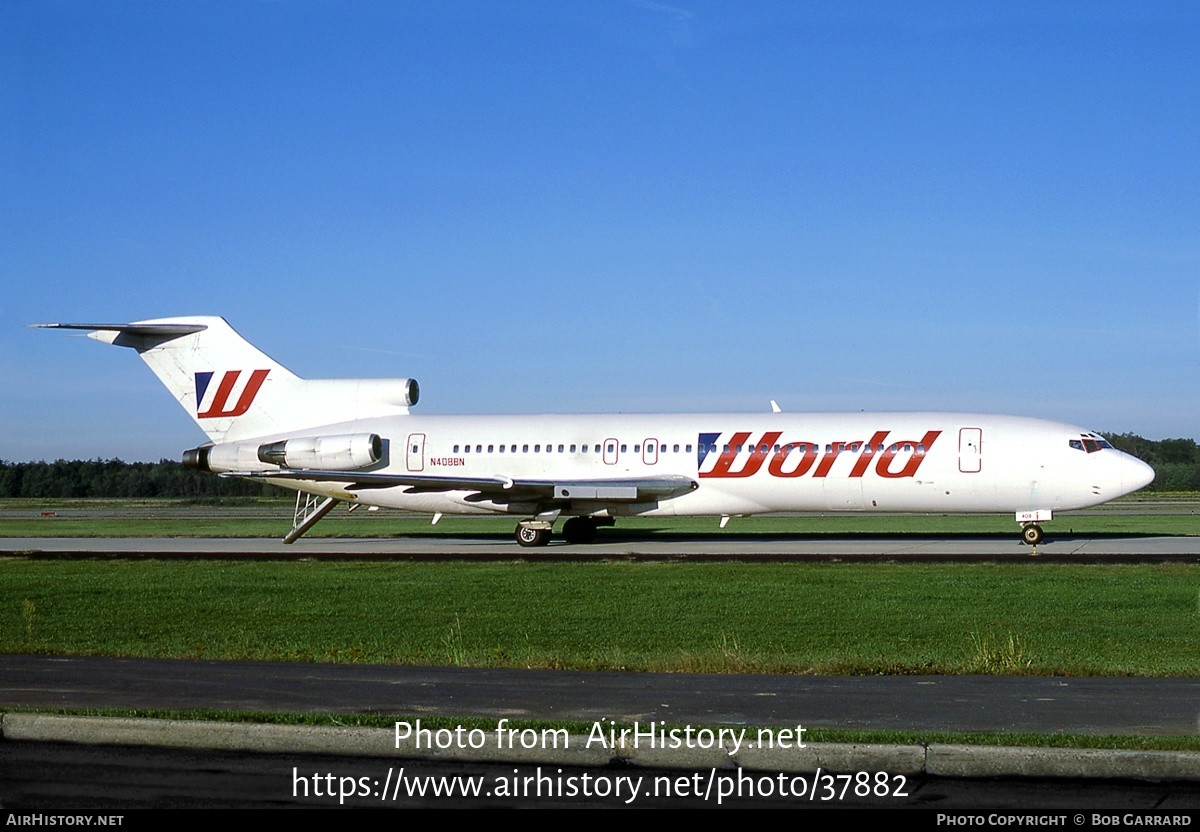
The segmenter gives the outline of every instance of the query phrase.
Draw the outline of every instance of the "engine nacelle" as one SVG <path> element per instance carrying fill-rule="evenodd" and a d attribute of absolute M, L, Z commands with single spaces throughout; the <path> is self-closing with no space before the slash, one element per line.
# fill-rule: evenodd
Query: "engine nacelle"
<path fill-rule="evenodd" d="M 204 446 L 184 452 L 183 465 L 202 471 L 214 473 L 255 471 L 263 469 L 257 455 L 258 443 L 248 442 L 224 443 Z"/>
<path fill-rule="evenodd" d="M 383 442 L 378 434 L 342 435 L 294 438 L 261 445 L 257 450 L 257 459 L 262 462 L 293 469 L 324 470 L 352 470 L 366 467 L 379 461 L 383 455 Z"/>
<path fill-rule="evenodd" d="M 183 456 L 183 465 L 202 471 L 216 473 L 235 472 L 264 472 L 264 464 L 281 468 L 309 470 L 354 470 L 364 468 L 378 462 L 383 456 L 383 439 L 377 434 L 342 435 L 292 438 L 269 443 L 249 442 L 224 443 L 206 446 L 186 451 Z"/>
<path fill-rule="evenodd" d="M 420 398 L 420 389 L 416 380 L 409 378 L 391 379 L 313 379 L 304 381 L 304 394 L 307 399 L 313 401 L 327 400 L 336 401 L 348 408 L 360 418 L 378 415 L 415 405 Z"/>

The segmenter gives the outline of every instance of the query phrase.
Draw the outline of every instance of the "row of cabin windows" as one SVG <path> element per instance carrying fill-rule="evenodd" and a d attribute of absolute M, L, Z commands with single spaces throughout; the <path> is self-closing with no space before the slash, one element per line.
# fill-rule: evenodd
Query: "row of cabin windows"
<path fill-rule="evenodd" d="M 534 444 L 532 448 L 533 453 L 552 453 L 556 451 L 560 453 L 602 453 L 602 444 L 591 446 L 586 444 L 580 445 L 572 444 L 568 445 Z M 682 446 L 687 453 L 692 452 L 692 445 L 683 446 L 676 444 L 670 447 L 665 443 L 657 445 L 648 442 L 645 450 L 649 453 L 657 453 L 680 452 Z M 518 445 L 499 445 L 487 444 L 486 453 L 518 453 Z M 472 445 L 468 444 L 461 446 L 462 453 L 471 453 L 473 447 L 475 453 L 483 453 L 485 446 L 481 444 Z M 616 451 L 617 443 L 606 443 L 605 452 L 610 454 Z M 520 453 L 531 453 L 530 444 L 524 444 L 520 446 Z M 641 453 L 641 443 L 633 445 L 633 453 Z M 620 444 L 620 453 L 627 453 L 628 444 Z M 453 445 L 453 453 L 460 453 L 460 445 Z"/>
<path fill-rule="evenodd" d="M 888 450 L 893 453 L 906 452 L 924 455 L 926 451 L 924 444 L 899 443 L 888 446 L 880 444 L 873 448 L 869 443 L 839 443 L 825 445 L 825 453 L 844 452 L 858 453 L 861 449 L 867 453 L 883 453 Z M 752 453 L 784 452 L 820 453 L 820 444 L 799 443 L 783 445 L 740 445 L 732 446 L 736 454 L 746 450 Z M 545 445 L 535 444 L 531 447 L 534 453 L 554 453 L 557 446 L 557 453 L 588 453 L 593 446 L 571 444 Z M 518 453 L 518 445 L 499 445 L 487 444 L 486 453 Z M 700 453 L 717 450 L 719 446 L 701 444 L 697 447 Z M 668 445 L 664 443 L 657 445 L 657 453 L 668 453 Z M 647 442 L 646 453 L 656 453 L 656 444 Z M 608 443 L 605 451 L 610 454 L 615 452 L 616 443 Z M 678 453 L 682 449 L 678 443 L 670 446 L 670 452 Z M 485 445 L 475 444 L 474 453 L 483 453 Z M 468 444 L 461 446 L 463 453 L 472 453 L 472 446 Z M 523 444 L 520 453 L 530 453 L 530 445 Z M 633 453 L 641 453 L 641 444 L 634 444 Z M 686 453 L 692 453 L 692 445 L 688 444 L 682 447 Z M 602 445 L 595 444 L 593 453 L 601 453 Z M 722 452 L 729 452 L 732 447 L 728 444 L 721 446 Z M 626 453 L 628 445 L 620 443 L 620 453 Z M 460 445 L 453 445 L 453 453 L 460 453 Z"/>

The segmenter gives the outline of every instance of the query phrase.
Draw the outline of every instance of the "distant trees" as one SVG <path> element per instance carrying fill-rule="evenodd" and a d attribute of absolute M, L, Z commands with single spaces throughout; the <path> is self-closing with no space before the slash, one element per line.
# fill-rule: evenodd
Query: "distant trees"
<path fill-rule="evenodd" d="M 280 496 L 282 492 L 263 483 L 218 477 L 188 469 L 178 462 L 164 459 L 156 463 L 126 463 L 118 459 L 104 460 L 86 460 L 43 462 L 7 462 L 0 459 L 0 498 L 154 498 L 159 497 L 200 499 L 204 498 L 271 495 Z"/>

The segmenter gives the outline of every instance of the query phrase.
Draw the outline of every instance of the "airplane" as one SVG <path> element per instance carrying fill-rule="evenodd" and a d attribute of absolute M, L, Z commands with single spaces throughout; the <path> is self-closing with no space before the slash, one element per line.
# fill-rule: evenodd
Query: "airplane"
<path fill-rule="evenodd" d="M 1014 513 L 1024 543 L 1038 545 L 1054 513 L 1097 505 L 1145 487 L 1154 478 L 1150 465 L 1111 446 L 1101 435 L 1071 425 L 1016 416 L 929 412 L 783 413 L 775 403 L 764 413 L 560 415 L 412 415 L 420 390 L 415 379 L 302 379 L 251 345 L 220 316 L 190 316 L 117 324 L 52 323 L 32 326 L 87 331 L 89 338 L 135 350 L 211 440 L 182 454 L 185 466 L 223 476 L 259 479 L 298 492 L 292 530 L 282 541 L 292 544 L 340 502 L 433 514 L 434 524 L 445 514 L 508 514 L 519 518 L 514 537 L 521 546 L 546 546 L 559 517 L 567 543 L 585 543 L 620 517 L 711 516 L 724 528 L 731 517 L 787 512 L 930 513 Z"/>

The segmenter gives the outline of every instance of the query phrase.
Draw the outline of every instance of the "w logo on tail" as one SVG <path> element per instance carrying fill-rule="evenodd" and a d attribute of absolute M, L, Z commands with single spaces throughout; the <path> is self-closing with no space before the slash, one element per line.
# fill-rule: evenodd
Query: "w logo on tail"
<path fill-rule="evenodd" d="M 205 403 L 205 397 L 214 373 L 210 372 L 199 372 L 195 374 L 197 418 L 236 417 L 247 412 L 259 391 L 269 372 L 266 368 L 252 371 L 234 405 L 230 408 L 228 403 L 241 375 L 241 370 L 225 371 L 206 409 L 201 409 Z"/>

